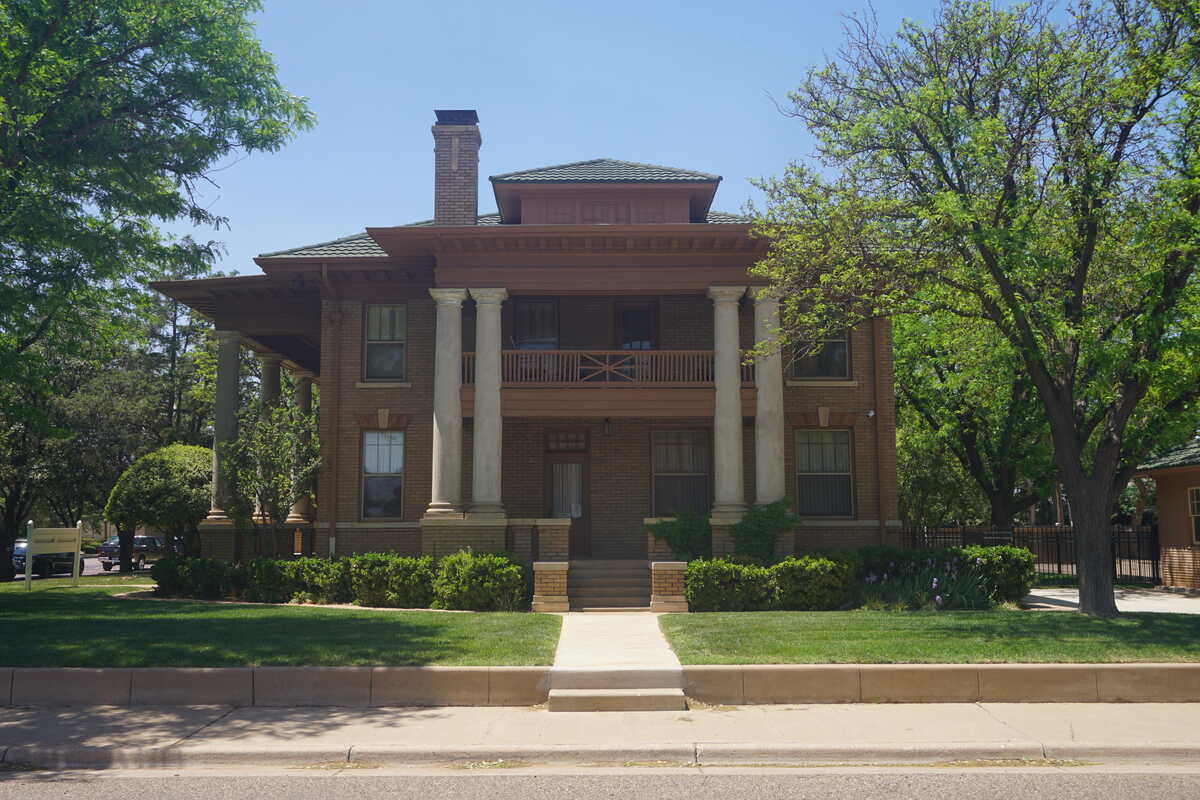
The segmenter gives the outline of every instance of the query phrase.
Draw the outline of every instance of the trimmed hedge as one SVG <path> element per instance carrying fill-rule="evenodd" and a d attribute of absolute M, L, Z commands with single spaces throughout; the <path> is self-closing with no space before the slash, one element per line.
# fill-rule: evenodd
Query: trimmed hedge
<path fill-rule="evenodd" d="M 444 557 L 440 562 L 438 572 L 433 581 L 433 608 L 484 611 L 515 611 L 529 609 L 532 590 L 530 576 L 524 566 L 503 553 L 475 553 L 466 549 Z"/>
<path fill-rule="evenodd" d="M 982 609 L 1006 602 L 1015 602 L 1027 594 L 1035 579 L 1035 557 L 1027 550 L 1010 546 L 988 547 L 975 546 L 934 550 L 875 548 L 820 555 L 816 554 L 788 558 L 769 567 L 727 559 L 691 561 L 685 574 L 685 594 L 693 611 L 824 610 L 864 606 L 869 607 L 921 609 Z"/>
<path fill-rule="evenodd" d="M 429 556 L 407 557 L 382 553 L 370 553 L 349 557 L 350 593 L 354 603 L 361 606 L 401 608 L 428 608 L 433 598 L 434 569 L 432 560 Z"/>

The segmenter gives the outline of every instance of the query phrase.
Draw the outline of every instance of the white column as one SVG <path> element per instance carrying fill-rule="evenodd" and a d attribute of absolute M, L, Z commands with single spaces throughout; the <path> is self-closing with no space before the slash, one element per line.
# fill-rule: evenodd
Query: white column
<path fill-rule="evenodd" d="M 231 522 L 224 509 L 229 497 L 229 482 L 224 465 L 224 458 L 221 452 L 221 444 L 236 439 L 238 427 L 237 414 L 238 400 L 240 335 L 235 331 L 214 331 L 217 342 L 217 359 L 214 416 L 212 501 L 206 522 L 219 524 Z"/>
<path fill-rule="evenodd" d="M 474 400 L 472 489 L 471 516 L 504 518 L 501 490 L 502 456 L 501 369 L 501 307 L 508 294 L 504 288 L 472 288 L 469 293 L 476 303 L 475 388 Z"/>
<path fill-rule="evenodd" d="M 461 305 L 467 294 L 465 289 L 447 289 L 429 289 L 436 303 L 436 322 L 431 502 L 425 514 L 433 516 L 461 513 L 462 497 L 461 485 L 462 473 L 462 424 L 460 391 L 462 366 L 462 326 Z"/>
<path fill-rule="evenodd" d="M 280 397 L 281 376 L 280 372 L 281 356 L 269 353 L 258 355 L 261 368 L 260 395 L 264 419 L 266 416 L 269 408 L 278 405 Z"/>
<path fill-rule="evenodd" d="M 306 414 L 312 412 L 312 399 L 313 373 L 304 371 L 298 371 L 293 373 L 295 403 L 298 409 Z M 312 521 L 312 498 L 308 494 L 299 498 L 291 508 L 286 523 L 291 524 L 304 524 Z"/>
<path fill-rule="evenodd" d="M 739 343 L 739 302 L 746 290 L 746 286 L 714 286 L 709 288 L 708 295 L 714 302 L 715 386 L 714 442 L 714 490 L 715 500 L 711 516 L 716 520 L 738 520 L 745 509 L 743 476 L 742 417 L 740 390 L 741 386 L 741 355 Z"/>
<path fill-rule="evenodd" d="M 776 297 L 761 289 L 754 292 L 755 343 L 762 353 L 755 364 L 756 400 L 755 435 L 755 464 L 756 504 L 768 504 L 782 499 L 785 494 L 783 389 L 782 360 L 778 347 L 779 303 Z"/>

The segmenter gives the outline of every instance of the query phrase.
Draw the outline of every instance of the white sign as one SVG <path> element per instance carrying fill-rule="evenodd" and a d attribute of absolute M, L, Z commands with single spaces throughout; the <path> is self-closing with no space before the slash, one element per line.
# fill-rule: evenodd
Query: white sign
<path fill-rule="evenodd" d="M 73 528 L 35 528 L 31 521 L 27 528 L 25 566 L 25 582 L 27 591 L 32 591 L 32 578 L 34 557 L 38 555 L 67 553 L 71 554 L 72 586 L 78 586 L 80 567 L 80 555 L 82 535 L 82 522 Z"/>

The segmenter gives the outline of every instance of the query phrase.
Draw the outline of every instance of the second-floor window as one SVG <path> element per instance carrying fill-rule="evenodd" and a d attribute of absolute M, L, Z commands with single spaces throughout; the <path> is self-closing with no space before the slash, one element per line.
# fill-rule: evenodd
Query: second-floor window
<path fill-rule="evenodd" d="M 514 304 L 514 347 L 519 350 L 554 350 L 558 348 L 558 326 L 557 303 L 553 300 L 517 300 Z"/>
<path fill-rule="evenodd" d="M 792 378 L 800 380 L 849 380 L 850 374 L 849 331 L 844 331 L 840 336 L 806 342 L 798 351 L 792 362 Z"/>
<path fill-rule="evenodd" d="M 653 496 L 653 515 L 666 516 L 685 512 L 706 513 L 710 510 L 709 473 L 710 444 L 707 431 L 679 430 L 653 431 L 652 438 Z"/>
<path fill-rule="evenodd" d="M 370 380 L 405 380 L 406 366 L 407 306 L 401 305 L 367 305 L 366 310 L 366 323 L 364 327 L 364 378 Z"/>

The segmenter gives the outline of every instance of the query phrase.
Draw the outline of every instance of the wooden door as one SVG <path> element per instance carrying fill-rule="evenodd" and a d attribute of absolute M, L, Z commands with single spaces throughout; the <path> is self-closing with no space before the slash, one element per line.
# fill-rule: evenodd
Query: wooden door
<path fill-rule="evenodd" d="M 554 518 L 567 518 L 571 520 L 569 536 L 569 559 L 589 558 L 591 553 L 590 518 L 590 478 L 587 453 L 547 452 L 546 479 L 548 516 Z"/>

